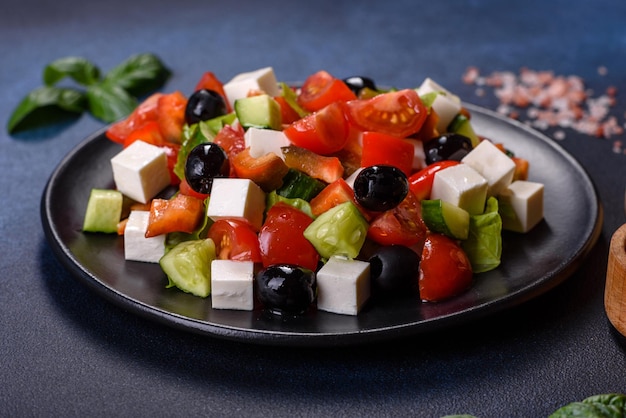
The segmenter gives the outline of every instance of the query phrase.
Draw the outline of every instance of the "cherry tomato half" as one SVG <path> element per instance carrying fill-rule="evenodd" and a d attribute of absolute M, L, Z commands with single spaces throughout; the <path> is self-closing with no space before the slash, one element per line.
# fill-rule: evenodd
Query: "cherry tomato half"
<path fill-rule="evenodd" d="M 311 112 L 317 111 L 334 102 L 343 102 L 356 99 L 357 97 L 343 81 L 334 77 L 326 71 L 318 71 L 307 78 L 300 89 L 300 93 L 298 97 L 298 103 L 305 109 Z"/>
<path fill-rule="evenodd" d="M 245 221 L 236 219 L 221 219 L 214 222 L 209 229 L 207 237 L 212 239 L 216 247 L 216 253 L 219 259 L 227 259 L 239 261 L 246 261 L 261 262 L 261 256 L 259 248 L 259 244 L 256 233 L 250 224 Z"/>
<path fill-rule="evenodd" d="M 419 247 L 424 241 L 427 233 L 427 229 L 421 217 L 421 207 L 420 203 L 410 191 L 404 200 L 396 207 L 382 213 L 372 221 L 368 230 L 368 237 L 379 244 L 384 245 L 390 245 L 397 244 L 409 247 L 417 245 Z"/>
<path fill-rule="evenodd" d="M 428 112 L 415 90 L 408 89 L 381 94 L 369 99 L 351 101 L 346 104 L 350 121 L 362 131 L 375 131 L 398 137 L 405 138 L 419 131 L 427 117 Z"/>
<path fill-rule="evenodd" d="M 440 301 L 459 294 L 471 286 L 473 273 L 470 262 L 465 252 L 455 240 L 440 234 L 429 234 L 425 242 L 420 263 L 420 271 L 419 284 L 420 298 L 425 301 Z"/>
<path fill-rule="evenodd" d="M 339 151 L 344 147 L 348 140 L 350 131 L 348 122 L 345 116 L 343 105 L 338 102 L 334 102 L 320 110 L 310 114 L 296 121 L 283 130 L 284 133 L 293 144 L 300 147 L 305 148 L 318 154 L 326 155 Z"/>
<path fill-rule="evenodd" d="M 315 271 L 319 260 L 319 255 L 311 243 L 304 237 L 303 232 L 313 220 L 306 214 L 300 210 L 284 203 L 279 202 L 272 206 L 268 212 L 266 219 L 259 233 L 258 237 L 263 265 L 267 267 L 275 264 L 294 264 Z"/>

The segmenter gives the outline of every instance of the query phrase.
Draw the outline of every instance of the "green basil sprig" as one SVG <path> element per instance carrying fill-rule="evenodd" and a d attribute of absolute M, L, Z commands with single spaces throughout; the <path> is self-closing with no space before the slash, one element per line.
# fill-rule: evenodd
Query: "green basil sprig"
<path fill-rule="evenodd" d="M 146 53 L 132 56 L 102 76 L 99 68 L 89 60 L 79 57 L 69 57 L 61 58 L 50 63 L 44 68 L 42 78 L 45 85 L 30 92 L 18 105 L 10 116 L 7 127 L 9 133 L 31 129 L 77 117 L 84 112 L 89 112 L 96 118 L 107 123 L 111 123 L 129 115 L 138 103 L 138 97 L 145 95 L 163 86 L 172 73 L 154 54 Z M 59 81 L 70 79 L 77 87 L 58 86 Z"/>

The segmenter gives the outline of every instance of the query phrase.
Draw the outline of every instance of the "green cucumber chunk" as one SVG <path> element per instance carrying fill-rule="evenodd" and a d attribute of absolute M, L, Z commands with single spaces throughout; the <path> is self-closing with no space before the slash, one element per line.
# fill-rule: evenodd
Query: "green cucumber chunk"
<path fill-rule="evenodd" d="M 439 199 L 433 200 L 421 200 L 422 217 L 426 225 L 430 231 L 443 234 L 455 239 L 463 240 L 468 239 L 470 219 L 469 213 L 465 210 L 455 205 Z"/>
<path fill-rule="evenodd" d="M 303 233 L 304 237 L 315 247 L 322 258 L 327 259 L 335 255 L 340 256 L 346 256 L 352 259 L 358 255 L 365 241 L 368 228 L 368 224 L 361 214 L 358 208 L 351 202 L 347 201 L 332 208 L 321 214 L 307 227 Z"/>
<path fill-rule="evenodd" d="M 475 132 L 472 126 L 469 118 L 463 114 L 459 113 L 450 123 L 448 126 L 448 131 L 460 134 L 470 139 L 473 147 L 475 147 L 479 144 L 480 140 L 478 136 Z"/>
<path fill-rule="evenodd" d="M 167 288 L 176 287 L 185 292 L 201 297 L 207 297 L 211 292 L 211 263 L 216 257 L 216 251 L 214 242 L 210 239 L 199 239 L 181 242 L 168 251 L 159 261 L 160 266 L 167 276 L 169 281 Z"/>
<path fill-rule="evenodd" d="M 234 104 L 235 111 L 237 118 L 244 129 L 253 128 L 280 130 L 282 125 L 282 121 L 280 105 L 270 96 L 266 94 L 237 99 Z"/>
<path fill-rule="evenodd" d="M 321 181 L 310 176 L 298 170 L 291 168 L 283 178 L 283 184 L 276 191 L 279 196 L 292 199 L 294 198 L 298 198 L 309 201 L 322 191 L 325 188 L 326 184 Z"/>
<path fill-rule="evenodd" d="M 87 206 L 83 226 L 83 231 L 88 232 L 113 233 L 117 231 L 117 226 L 120 221 L 123 204 L 123 197 L 122 193 L 116 190 L 98 189 L 92 189 L 90 195 Z"/>

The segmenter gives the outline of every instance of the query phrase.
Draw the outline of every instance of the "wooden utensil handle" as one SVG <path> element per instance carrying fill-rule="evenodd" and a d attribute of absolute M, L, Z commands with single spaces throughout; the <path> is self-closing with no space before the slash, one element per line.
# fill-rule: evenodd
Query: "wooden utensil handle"
<path fill-rule="evenodd" d="M 620 227 L 613 235 L 611 239 L 609 253 L 606 280 L 605 295 L 604 299 L 606 312 L 609 319 L 612 324 L 622 335 L 626 336 L 626 224 Z"/>

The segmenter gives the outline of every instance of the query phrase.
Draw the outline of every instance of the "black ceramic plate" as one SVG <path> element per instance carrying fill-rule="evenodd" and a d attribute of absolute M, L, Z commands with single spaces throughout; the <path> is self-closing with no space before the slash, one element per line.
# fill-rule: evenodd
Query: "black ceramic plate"
<path fill-rule="evenodd" d="M 258 310 L 253 312 L 212 310 L 210 300 L 192 296 L 175 289 L 166 289 L 166 278 L 157 264 L 124 261 L 123 239 L 114 235 L 84 234 L 81 230 L 86 205 L 91 188 L 113 188 L 113 182 L 109 159 L 121 150 L 120 146 L 107 140 L 102 132 L 92 135 L 66 156 L 50 178 L 42 198 L 41 212 L 44 229 L 50 244 L 57 256 L 78 279 L 102 296 L 125 309 L 171 326 L 206 335 L 252 343 L 284 345 L 314 345 L 325 346 L 360 343 L 404 336 L 446 327 L 500 311 L 535 297 L 560 283 L 573 273 L 598 238 L 601 229 L 602 211 L 594 186 L 583 168 L 567 153 L 547 138 L 525 126 L 478 107 L 467 105 L 473 115 L 473 125 L 480 134 L 499 142 L 531 162 L 530 179 L 545 184 L 545 219 L 527 235 L 505 233 L 503 239 L 503 262 L 499 268 L 490 272 L 476 275 L 474 287 L 462 295 L 443 303 L 423 303 L 410 299 L 387 304 L 368 304 L 358 316 L 346 316 L 316 311 L 291 321 L 269 317 Z"/>

